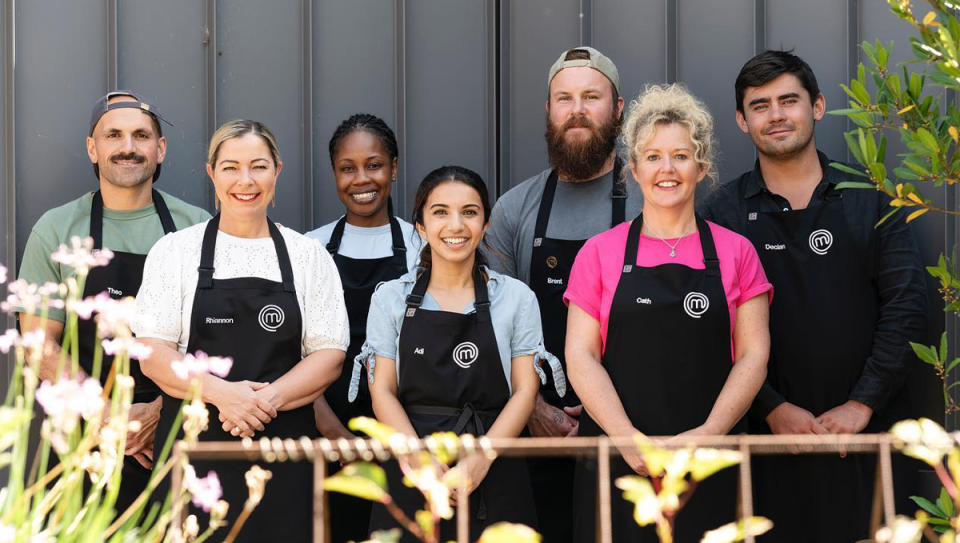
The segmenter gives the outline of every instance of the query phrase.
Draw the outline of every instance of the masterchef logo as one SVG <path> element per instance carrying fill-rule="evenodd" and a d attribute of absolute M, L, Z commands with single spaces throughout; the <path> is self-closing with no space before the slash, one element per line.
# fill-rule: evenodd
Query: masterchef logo
<path fill-rule="evenodd" d="M 261 327 L 268 332 L 274 332 L 283 324 L 285 317 L 283 310 L 279 307 L 271 304 L 263 307 L 259 313 L 258 320 Z"/>

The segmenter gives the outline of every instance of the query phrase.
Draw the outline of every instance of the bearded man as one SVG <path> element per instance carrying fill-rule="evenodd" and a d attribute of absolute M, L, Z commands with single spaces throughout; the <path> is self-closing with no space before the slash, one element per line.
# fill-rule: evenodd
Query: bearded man
<path fill-rule="evenodd" d="M 81 197 L 46 212 L 37 222 L 30 234 L 23 254 L 19 278 L 33 284 L 64 283 L 76 272 L 69 266 L 53 261 L 50 256 L 62 244 L 70 245 L 72 236 L 93 237 L 95 250 L 106 248 L 113 251 L 114 256 L 107 266 L 92 269 L 85 280 L 84 297 L 105 293 L 116 299 L 135 296 L 140 287 L 146 255 L 155 242 L 166 233 L 187 227 L 210 218 L 206 211 L 153 188 L 159 176 L 168 141 L 162 136 L 161 121 L 165 122 L 156 107 L 142 100 L 132 91 L 116 91 L 99 98 L 94 104 L 85 147 L 98 181 L 98 191 L 85 191 Z M 140 429 L 127 435 L 121 487 L 115 507 L 120 513 L 129 507 L 145 488 L 151 472 L 154 440 L 160 409 L 159 387 L 142 375 L 137 360 L 131 360 L 130 372 L 135 382 L 129 420 L 140 422 Z M 60 345 L 65 326 L 65 311 L 61 308 L 50 308 L 46 321 L 40 320 L 40 309 L 17 308 L 21 329 L 26 332 L 43 326 L 47 347 L 39 368 L 39 378 L 51 381 L 56 375 L 60 357 Z M 95 321 L 91 319 L 78 322 L 79 373 L 106 381 L 114 358 L 104 354 L 99 365 L 94 361 L 97 336 Z"/>
<path fill-rule="evenodd" d="M 587 239 L 637 215 L 642 203 L 637 183 L 625 183 L 621 176 L 625 170 L 616 155 L 616 143 L 624 106 L 617 69 L 609 58 L 591 47 L 578 47 L 564 52 L 549 70 L 545 137 L 551 167 L 515 186 L 498 200 L 492 212 L 490 225 L 485 238 L 492 249 L 489 260 L 494 269 L 523 281 L 535 292 L 539 303 L 546 349 L 557 357 L 565 368 L 564 355 L 567 309 L 562 299 L 575 257 Z M 566 458 L 537 458 L 529 462 L 540 528 L 546 543 L 569 543 L 572 539 L 572 497 L 574 460 Z M 542 387 L 535 410 L 528 424 L 529 434 L 538 437 L 576 436 L 581 405 L 572 389 L 562 398 L 557 394 L 550 371 L 545 371 L 549 379 Z"/>

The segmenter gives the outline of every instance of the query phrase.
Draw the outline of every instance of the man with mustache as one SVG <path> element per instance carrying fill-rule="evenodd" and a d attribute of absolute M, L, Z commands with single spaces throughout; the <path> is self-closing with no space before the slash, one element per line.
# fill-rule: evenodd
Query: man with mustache
<path fill-rule="evenodd" d="M 116 299 L 136 296 L 141 282 L 145 257 L 155 242 L 166 233 L 192 225 L 211 218 L 206 211 L 153 188 L 166 154 L 166 140 L 162 134 L 161 121 L 165 122 L 156 108 L 129 91 L 115 91 L 102 97 L 94 104 L 86 146 L 87 153 L 99 182 L 99 189 L 45 213 L 31 231 L 23 254 L 19 278 L 34 284 L 65 283 L 75 270 L 50 259 L 61 243 L 70 246 L 72 236 L 93 237 L 95 249 L 108 248 L 115 253 L 108 266 L 92 269 L 85 282 L 84 297 L 91 297 L 103 292 Z M 121 488 L 116 507 L 122 513 L 146 487 L 152 465 L 154 436 L 160 409 L 159 388 L 141 374 L 137 360 L 131 360 L 131 374 L 136 382 L 128 420 L 141 422 L 139 431 L 129 432 L 127 437 Z M 51 307 L 47 320 L 42 322 L 38 313 L 19 308 L 18 315 L 23 332 L 44 326 L 47 349 L 39 368 L 40 379 L 55 379 L 65 327 L 65 310 Z M 79 321 L 78 330 L 81 373 L 106 380 L 112 365 L 112 357 L 104 355 L 99 369 L 94 362 L 97 337 L 95 319 Z"/>
<path fill-rule="evenodd" d="M 545 134 L 550 168 L 522 182 L 500 197 L 493 210 L 486 238 L 491 248 L 490 261 L 493 269 L 526 282 L 537 295 L 541 314 L 546 349 L 557 357 L 563 367 L 567 309 L 562 299 L 576 254 L 587 239 L 637 215 L 640 209 L 640 192 L 636 183 L 625 183 L 621 177 L 622 163 L 616 157 L 616 143 L 624 106 L 617 69 L 609 58 L 591 47 L 577 47 L 562 53 L 549 71 Z M 529 462 L 541 533 L 546 543 L 569 543 L 572 538 L 572 496 L 574 460 L 567 458 L 535 458 Z M 544 383 L 528 428 L 530 434 L 537 437 L 576 436 L 581 405 L 575 393 L 568 388 L 565 397 L 558 397 L 550 371 L 545 371 L 549 381 Z"/>
<path fill-rule="evenodd" d="M 816 149 L 814 127 L 827 108 L 810 65 L 787 51 L 766 51 L 746 62 L 735 82 L 737 123 L 756 145 L 758 156 L 755 168 L 722 187 L 709 204 L 704 217 L 748 237 L 755 246 L 776 293 L 770 315 L 771 349 L 767 379 L 749 413 L 751 433 L 835 435 L 886 431 L 894 421 L 911 415 L 900 389 L 916 361 L 908 342 L 924 342 L 926 327 L 926 292 L 919 252 L 901 209 L 876 226 L 891 210 L 890 199 L 876 190 L 836 189 L 838 183 L 858 179 L 832 167 L 830 159 Z M 775 522 L 768 540 L 780 542 L 849 542 L 868 538 L 875 456 L 851 455 L 758 456 L 753 460 L 756 512 Z"/>

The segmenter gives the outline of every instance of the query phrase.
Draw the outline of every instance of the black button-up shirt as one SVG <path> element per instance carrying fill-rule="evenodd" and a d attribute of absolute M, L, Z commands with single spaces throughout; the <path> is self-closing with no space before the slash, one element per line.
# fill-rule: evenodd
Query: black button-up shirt
<path fill-rule="evenodd" d="M 872 355 L 866 360 L 863 373 L 848 397 L 870 407 L 875 411 L 881 411 L 897 393 L 917 361 L 908 342 L 925 342 L 927 319 L 927 299 L 924 270 L 916 242 L 906 222 L 902 208 L 877 228 L 876 223 L 891 210 L 888 197 L 880 191 L 861 189 L 846 189 L 843 200 L 844 215 L 855 242 L 867 260 L 868 276 L 864 280 L 873 282 L 880 300 L 880 314 L 874 333 Z M 770 191 L 764 182 L 758 161 L 753 170 L 724 185 L 707 198 L 701 213 L 704 218 L 739 233 L 743 233 L 748 213 L 746 200 L 758 198 L 762 212 L 788 211 L 792 208 L 786 199 Z M 808 207 L 821 205 L 828 187 L 850 179 L 847 174 L 829 166 L 831 162 L 824 154 L 818 153 L 824 176 L 814 191 Z M 764 419 L 776 407 L 786 401 L 767 381 L 756 398 L 752 409 L 754 414 Z M 775 285 L 775 288 L 790 288 L 786 285 Z"/>

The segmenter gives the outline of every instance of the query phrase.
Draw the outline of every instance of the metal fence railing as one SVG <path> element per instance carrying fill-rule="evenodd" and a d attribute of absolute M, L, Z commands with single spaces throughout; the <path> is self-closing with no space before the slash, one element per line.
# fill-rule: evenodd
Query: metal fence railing
<path fill-rule="evenodd" d="M 829 436 L 807 435 L 775 436 L 769 435 L 697 436 L 673 445 L 680 447 L 689 445 L 734 450 L 741 452 L 738 500 L 740 519 L 754 514 L 751 480 L 751 459 L 753 455 L 796 454 L 878 454 L 877 476 L 873 499 L 872 535 L 882 522 L 891 522 L 895 514 L 891 454 L 895 438 L 887 434 Z M 332 441 L 326 440 L 264 438 L 258 441 L 248 439 L 243 442 L 202 442 L 190 445 L 184 442 L 177 442 L 174 455 L 184 455 L 191 460 L 240 460 L 272 462 L 285 461 L 311 461 L 314 466 L 313 494 L 314 498 L 314 543 L 329 543 L 329 521 L 322 481 L 327 475 L 327 461 L 386 460 L 392 455 L 379 441 L 361 439 Z M 504 439 L 472 438 L 465 436 L 461 443 L 461 455 L 495 452 L 498 456 L 517 457 L 580 456 L 597 457 L 598 497 L 597 543 L 612 543 L 610 454 L 619 454 L 617 446 L 635 447 L 633 438 L 582 437 L 572 438 L 518 438 Z M 462 487 L 457 499 L 457 543 L 469 543 L 468 495 Z M 173 491 L 178 496 L 182 478 L 181 462 L 175 460 L 172 478 Z M 429 442 L 410 439 L 407 445 L 412 450 L 429 450 Z M 175 513 L 174 526 L 182 525 L 185 507 Z M 755 543 L 753 536 L 748 535 L 745 543 Z"/>

